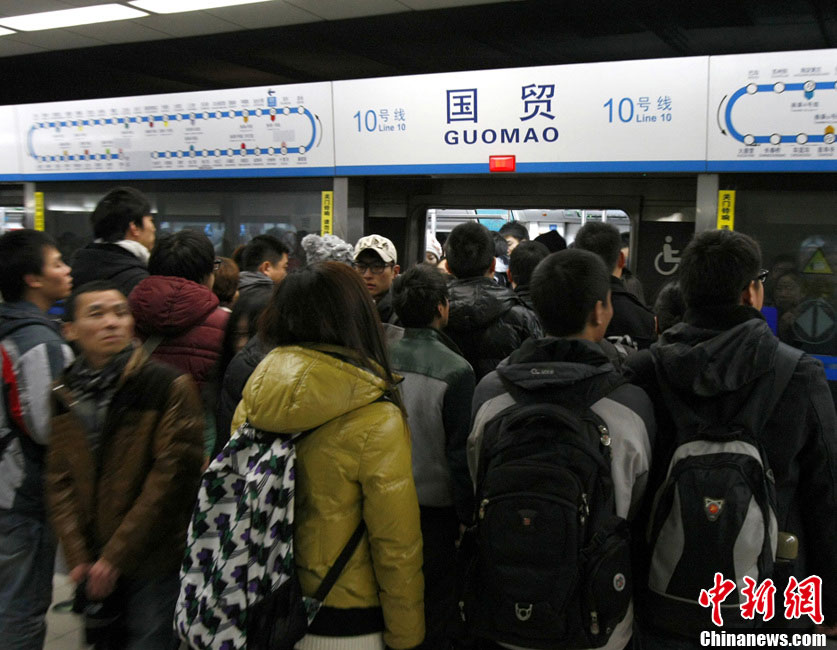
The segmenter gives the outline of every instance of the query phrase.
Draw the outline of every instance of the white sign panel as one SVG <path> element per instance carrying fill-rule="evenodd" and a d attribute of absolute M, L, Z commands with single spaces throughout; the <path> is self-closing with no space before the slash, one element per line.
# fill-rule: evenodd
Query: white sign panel
<path fill-rule="evenodd" d="M 333 143 L 331 131 L 331 83 L 252 88 L 16 106 L 24 173 L 42 178 L 124 174 L 133 178 L 154 177 L 297 175 L 331 175 L 333 171 Z"/>
<path fill-rule="evenodd" d="M 701 171 L 705 170 L 707 57 L 555 66 L 334 82 L 335 155 L 337 174 L 487 172 L 490 155 L 516 155 L 517 171 Z"/>
<path fill-rule="evenodd" d="M 709 171 L 812 170 L 837 170 L 837 86 L 837 50 L 808 51 L 712 57 L 710 63 L 708 143 L 708 167 Z"/>
<path fill-rule="evenodd" d="M 19 174 L 21 169 L 19 155 L 19 150 L 16 126 L 15 125 L 15 112 L 13 106 L 0 106 L 0 139 L 0 174 L 4 175 L 11 174 Z"/>

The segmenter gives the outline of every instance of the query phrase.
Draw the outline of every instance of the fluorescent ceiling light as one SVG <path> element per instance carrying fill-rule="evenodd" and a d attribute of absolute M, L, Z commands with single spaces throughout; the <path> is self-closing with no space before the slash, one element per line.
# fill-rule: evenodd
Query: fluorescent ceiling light
<path fill-rule="evenodd" d="M 12 34 L 17 33 L 12 30 L 10 30 L 0 27 L 0 36 Z"/>
<path fill-rule="evenodd" d="M 66 27 L 144 17 L 149 14 L 118 4 L 113 3 L 108 4 L 45 12 L 9 17 L 0 17 L 0 25 L 26 32 Z"/>
<path fill-rule="evenodd" d="M 129 4 L 142 9 L 156 13 L 164 14 L 184 12 L 202 10 L 230 6 L 250 4 L 269 1 L 272 0 L 130 0 Z"/>

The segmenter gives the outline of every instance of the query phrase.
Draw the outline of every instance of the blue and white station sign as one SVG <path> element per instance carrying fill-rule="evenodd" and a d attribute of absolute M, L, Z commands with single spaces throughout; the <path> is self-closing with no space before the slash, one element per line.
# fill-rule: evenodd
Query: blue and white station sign
<path fill-rule="evenodd" d="M 336 174 L 437 173 L 478 173 L 487 172 L 490 155 L 516 155 L 518 172 L 649 171 L 701 171 L 705 170 L 707 57 L 617 62 L 495 70 L 334 82 L 335 156 Z"/>
<path fill-rule="evenodd" d="M 28 179 L 155 178 L 333 175 L 333 148 L 331 124 L 331 83 L 320 83 L 234 89 L 15 106 L 22 173 Z"/>
<path fill-rule="evenodd" d="M 710 66 L 708 145 L 708 171 L 837 171 L 837 49 L 808 51 L 711 57 Z"/>

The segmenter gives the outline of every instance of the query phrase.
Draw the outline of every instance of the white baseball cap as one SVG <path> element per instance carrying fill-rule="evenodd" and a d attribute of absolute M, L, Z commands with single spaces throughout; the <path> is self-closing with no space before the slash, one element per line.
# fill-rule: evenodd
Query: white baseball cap
<path fill-rule="evenodd" d="M 355 260 L 365 250 L 372 250 L 378 254 L 385 263 L 397 264 L 397 252 L 393 243 L 388 239 L 379 235 L 372 235 L 362 237 L 357 243 L 355 247 Z"/>

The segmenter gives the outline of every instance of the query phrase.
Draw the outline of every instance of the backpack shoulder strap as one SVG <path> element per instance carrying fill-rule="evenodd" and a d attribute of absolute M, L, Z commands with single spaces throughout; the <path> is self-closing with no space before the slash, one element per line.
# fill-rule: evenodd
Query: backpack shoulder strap
<path fill-rule="evenodd" d="M 780 341 L 776 353 L 773 379 L 770 399 L 760 419 L 758 430 L 763 429 L 775 410 L 781 396 L 791 381 L 793 374 L 804 352 Z"/>
<path fill-rule="evenodd" d="M 340 575 L 359 544 L 366 529 L 365 523 L 361 518 L 361 521 L 344 547 L 313 596 L 318 601 L 323 602 Z"/>
<path fill-rule="evenodd" d="M 159 345 L 164 341 L 165 337 L 161 335 L 152 335 L 147 338 L 143 344 L 142 348 L 146 358 L 150 357 Z"/>

